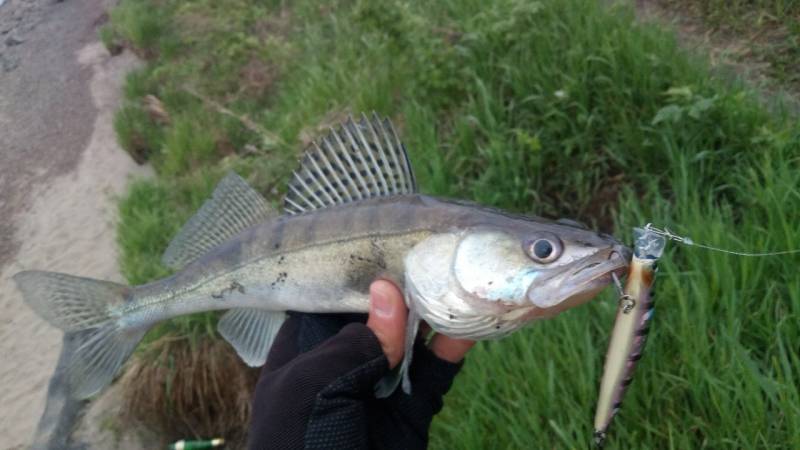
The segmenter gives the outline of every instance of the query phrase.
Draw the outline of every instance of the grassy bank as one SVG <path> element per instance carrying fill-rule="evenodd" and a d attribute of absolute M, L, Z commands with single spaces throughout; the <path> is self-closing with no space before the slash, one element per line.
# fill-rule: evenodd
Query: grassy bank
<path fill-rule="evenodd" d="M 713 80 L 704 62 L 680 51 L 671 33 L 635 24 L 627 8 L 604 8 L 589 0 L 545 1 L 399 1 L 281 2 L 147 1 L 122 0 L 103 36 L 109 43 L 129 46 L 148 59 L 149 65 L 128 77 L 125 104 L 115 124 L 121 142 L 135 157 L 152 162 L 158 177 L 135 185 L 121 204 L 122 269 L 131 283 L 142 283 L 168 273 L 158 261 L 170 238 L 228 169 L 238 170 L 271 199 L 278 200 L 302 147 L 327 126 L 351 113 L 374 110 L 394 118 L 410 152 L 424 193 L 470 199 L 512 210 L 587 221 L 629 240 L 631 226 L 654 222 L 702 242 L 735 249 L 781 249 L 800 246 L 800 129 L 790 117 L 766 113 L 748 91 Z M 796 275 L 797 256 L 762 259 L 742 258 L 672 245 L 661 267 L 658 308 L 646 355 L 611 434 L 610 448 L 800 448 L 800 282 Z M 498 342 L 482 343 L 473 351 L 432 430 L 433 448 L 585 448 L 590 439 L 592 413 L 615 304 L 609 292 L 597 301 Z M 172 321 L 151 334 L 147 340 L 213 337 L 213 316 Z"/>

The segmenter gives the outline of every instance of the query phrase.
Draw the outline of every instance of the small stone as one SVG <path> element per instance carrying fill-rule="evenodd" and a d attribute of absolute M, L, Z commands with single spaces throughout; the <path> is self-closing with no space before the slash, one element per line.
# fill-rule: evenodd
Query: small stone
<path fill-rule="evenodd" d="M 3 56 L 5 55 L 0 54 L 0 66 L 5 72 L 9 72 L 17 68 L 18 64 L 18 61 Z"/>
<path fill-rule="evenodd" d="M 18 38 L 20 37 L 14 35 L 10 35 L 6 40 L 5 42 L 8 47 L 13 46 L 21 44 L 24 42 L 24 39 Z"/>

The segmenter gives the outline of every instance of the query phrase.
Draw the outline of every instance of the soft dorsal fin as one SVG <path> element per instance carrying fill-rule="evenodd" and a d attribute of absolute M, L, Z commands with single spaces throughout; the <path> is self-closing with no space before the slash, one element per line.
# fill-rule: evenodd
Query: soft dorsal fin
<path fill-rule="evenodd" d="M 276 214 L 265 199 L 237 174 L 231 172 L 219 182 L 212 195 L 171 241 L 162 258 L 165 265 L 174 269 L 179 269 L 240 232 Z"/>
<path fill-rule="evenodd" d="M 355 122 L 351 117 L 336 130 L 331 129 L 329 134 L 307 148 L 300 167 L 293 174 L 285 199 L 284 209 L 289 214 L 297 214 L 313 210 L 370 198 L 412 193 L 416 191 L 416 182 L 406 150 L 398 138 L 393 126 L 388 119 L 381 120 L 374 112 L 370 121 L 362 114 L 361 121 Z"/>

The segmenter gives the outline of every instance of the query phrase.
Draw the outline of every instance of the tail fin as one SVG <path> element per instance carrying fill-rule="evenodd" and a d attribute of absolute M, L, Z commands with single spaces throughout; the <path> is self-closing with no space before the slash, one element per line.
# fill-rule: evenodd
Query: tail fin
<path fill-rule="evenodd" d="M 120 284 L 57 273 L 38 271 L 25 271 L 15 274 L 14 278 L 27 304 L 43 318 L 53 325 L 67 332 L 77 332 L 82 340 L 67 371 L 71 389 L 77 398 L 87 398 L 108 385 L 144 335 L 147 329 L 131 329 L 122 327 L 114 308 L 123 304 L 130 293 L 130 288 Z"/>

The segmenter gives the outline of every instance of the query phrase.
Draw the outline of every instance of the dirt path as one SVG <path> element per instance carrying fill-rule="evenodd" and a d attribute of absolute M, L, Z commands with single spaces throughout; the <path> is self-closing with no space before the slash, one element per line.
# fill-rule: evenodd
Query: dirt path
<path fill-rule="evenodd" d="M 770 63 L 764 60 L 763 50 L 757 50 L 758 46 L 775 39 L 783 39 L 785 30 L 760 27 L 754 23 L 752 33 L 736 33 L 728 30 L 712 28 L 698 16 L 671 3 L 660 0 L 635 0 L 633 3 L 637 17 L 642 22 L 651 22 L 675 30 L 679 42 L 684 48 L 707 56 L 715 75 L 720 78 L 729 80 L 742 79 L 759 94 L 760 99 L 767 108 L 786 108 L 795 114 L 800 116 L 800 91 L 797 87 L 773 78 L 770 71 Z"/>
<path fill-rule="evenodd" d="M 89 92 L 88 82 L 92 69 L 78 63 L 76 53 L 83 46 L 96 40 L 95 22 L 100 18 L 103 10 L 103 0 L 54 2 L 50 0 L 7 0 L 0 8 L 0 131 L 0 218 L 0 266 L 9 261 L 20 244 L 14 237 L 13 216 L 26 208 L 31 191 L 34 186 L 73 169 L 88 141 L 96 110 Z"/>
<path fill-rule="evenodd" d="M 62 333 L 37 318 L 23 303 L 9 276 L 23 269 L 52 270 L 111 280 L 119 280 L 114 228 L 116 210 L 113 197 L 122 193 L 130 176 L 145 176 L 147 171 L 137 166 L 117 145 L 112 125 L 113 113 L 117 106 L 124 74 L 136 65 L 135 59 L 127 54 L 112 58 L 98 41 L 96 27 L 104 19 L 104 0 L 68 0 L 64 2 L 9 0 L 0 6 L 1 62 L 13 61 L 0 68 L 0 161 L 0 343 L 0 448 L 14 449 L 27 447 L 44 408 L 47 385 L 60 351 Z M 15 27 L 3 33 L 10 16 Z M 15 36 L 14 46 L 8 46 L 5 36 Z"/>

